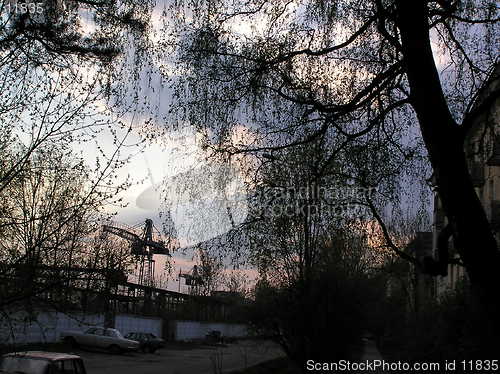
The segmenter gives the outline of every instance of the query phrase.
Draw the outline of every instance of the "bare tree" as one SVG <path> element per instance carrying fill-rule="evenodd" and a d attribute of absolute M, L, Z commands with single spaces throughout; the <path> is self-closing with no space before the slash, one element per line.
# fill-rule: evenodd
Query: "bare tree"
<path fill-rule="evenodd" d="M 148 2 L 141 2 L 141 9 L 133 11 L 134 0 L 119 3 L 84 1 L 69 2 L 56 0 L 27 3 L 7 0 L 0 2 L 2 17 L 0 21 L 0 86 L 2 93 L 0 104 L 0 174 L 2 255 L 2 275 L 15 279 L 20 274 L 34 285 L 17 294 L 7 287 L 2 299 L 2 307 L 23 300 L 30 300 L 51 286 L 51 282 L 37 283 L 38 278 L 46 275 L 43 267 L 62 268 L 52 276 L 56 285 L 62 286 L 57 277 L 71 277 L 64 269 L 81 263 L 82 239 L 95 230 L 105 206 L 128 184 L 116 181 L 116 170 L 127 161 L 119 153 L 132 128 L 120 118 L 121 110 L 118 91 L 112 84 L 114 74 L 123 74 L 128 54 L 125 41 L 135 40 L 134 46 L 138 47 L 146 29 Z M 92 167 L 76 156 L 75 149 L 90 149 L 95 146 L 95 162 Z M 112 147 L 104 147 L 98 138 L 103 135 L 109 136 L 113 143 Z M 114 104 L 115 109 L 112 114 L 110 109 Z"/>
<path fill-rule="evenodd" d="M 327 150 L 327 156 L 348 150 L 351 142 L 370 138 L 394 146 L 393 151 L 402 160 L 413 158 L 413 123 L 417 125 L 436 178 L 436 186 L 450 225 L 443 233 L 443 244 L 452 236 L 471 280 L 474 293 L 483 306 L 488 319 L 499 333 L 498 306 L 492 299 L 498 279 L 496 269 L 500 264 L 500 255 L 485 213 L 472 184 L 464 149 L 464 140 L 482 109 L 498 100 L 499 90 L 493 90 L 478 108 L 471 110 L 480 89 L 497 63 L 498 7 L 494 1 L 408 1 L 404 0 L 342 1 L 280 1 L 228 2 L 200 2 L 193 6 L 181 1 L 192 17 L 178 17 L 180 64 L 182 70 L 189 73 L 176 92 L 181 99 L 177 113 L 201 128 L 209 127 L 219 135 L 219 141 L 229 153 L 268 151 L 310 142 L 325 134 L 340 140 L 335 148 Z M 241 121 L 248 121 L 260 141 L 241 146 L 228 144 L 227 138 Z M 425 270 L 436 275 L 442 272 L 432 266 L 424 266 Z M 374 180 L 366 175 L 358 181 L 366 186 Z M 369 146 L 364 153 L 369 161 L 374 156 Z M 406 256 L 392 246 L 396 253 L 415 263 L 415 258 Z"/>
<path fill-rule="evenodd" d="M 50 0 L 28 3 L 6 0 L 0 2 L 2 17 L 0 21 L 0 88 L 2 92 L 0 103 L 0 151 L 9 153 L 9 158 L 2 158 L 2 168 L 0 172 L 0 190 L 4 189 L 26 166 L 32 154 L 40 148 L 48 148 L 47 144 L 66 144 L 93 141 L 106 130 L 118 145 L 121 140 L 120 127 L 130 127 L 119 120 L 121 113 L 128 110 L 129 106 L 120 101 L 119 89 L 112 85 L 114 74 L 124 75 L 128 72 L 127 41 L 134 40 L 137 48 L 147 25 L 148 2 L 141 2 L 141 8 L 133 11 L 134 1 L 124 1 L 119 5 L 111 1 L 71 1 Z M 108 162 L 109 155 L 101 154 L 100 164 Z M 109 117 L 111 105 L 116 118 Z M 104 152 L 98 145 L 97 153 Z M 119 162 L 116 157 L 111 162 Z"/>
<path fill-rule="evenodd" d="M 23 304 L 31 310 L 33 302 L 52 291 L 57 293 L 69 286 L 70 281 L 76 276 L 72 268 L 84 265 L 85 240 L 97 227 L 104 213 L 103 209 L 107 204 L 116 203 L 115 193 L 122 190 L 126 185 L 106 186 L 110 181 L 108 172 L 101 170 L 94 172 L 84 165 L 83 161 L 72 156 L 69 150 L 52 146 L 49 150 L 39 149 L 31 155 L 29 162 L 10 184 L 1 192 L 2 202 L 0 258 L 2 269 L 0 276 L 5 279 L 0 306 L 3 309 Z"/>

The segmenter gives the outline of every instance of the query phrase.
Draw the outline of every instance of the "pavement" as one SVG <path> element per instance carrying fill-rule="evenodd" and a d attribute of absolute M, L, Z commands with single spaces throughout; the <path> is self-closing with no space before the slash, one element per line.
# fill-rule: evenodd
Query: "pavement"
<path fill-rule="evenodd" d="M 361 357 L 360 362 L 373 362 L 377 360 L 383 361 L 383 357 L 377 347 L 374 339 L 363 338 L 364 345 L 363 352 Z M 388 374 L 396 373 L 399 371 L 387 370 L 383 370 L 382 368 L 378 368 L 374 371 L 362 371 L 364 373 L 368 372 L 378 374 L 383 374 L 381 373 Z M 360 370 L 359 373 L 362 373 Z"/>
<path fill-rule="evenodd" d="M 83 358 L 88 374 L 206 374 L 219 374 L 244 369 L 262 362 L 284 356 L 282 349 L 274 343 L 269 341 L 242 341 L 232 344 L 213 346 L 202 345 L 191 349 L 161 349 L 154 354 L 130 353 L 119 355 L 112 355 L 105 353 L 78 350 L 77 354 Z"/>
<path fill-rule="evenodd" d="M 363 352 L 361 358 L 362 362 L 363 361 L 382 360 L 382 357 L 378 349 L 374 340 L 372 339 L 363 338 L 364 343 Z"/>

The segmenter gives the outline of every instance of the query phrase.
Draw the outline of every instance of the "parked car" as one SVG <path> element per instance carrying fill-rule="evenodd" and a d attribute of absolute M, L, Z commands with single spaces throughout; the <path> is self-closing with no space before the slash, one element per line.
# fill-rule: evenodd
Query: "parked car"
<path fill-rule="evenodd" d="M 84 346 L 105 349 L 112 353 L 119 353 L 127 351 L 137 351 L 140 345 L 138 341 L 128 339 L 124 338 L 118 330 L 110 328 L 103 328 L 93 327 L 84 332 L 74 331 L 63 331 L 60 336 L 61 340 L 73 346 Z"/>
<path fill-rule="evenodd" d="M 0 363 L 0 373 L 46 374 L 86 374 L 84 363 L 80 356 L 71 354 L 39 351 L 28 351 L 22 352 L 9 353 L 2 356 Z"/>
<path fill-rule="evenodd" d="M 125 338 L 138 341 L 140 344 L 140 350 L 144 352 L 148 352 L 153 353 L 158 349 L 165 347 L 165 342 L 163 339 L 156 337 L 153 333 L 137 332 L 131 332 L 127 334 L 126 333 Z"/>
<path fill-rule="evenodd" d="M 206 337 L 207 342 L 212 343 L 223 343 L 223 337 L 221 331 L 217 330 L 211 330 L 207 332 Z"/>

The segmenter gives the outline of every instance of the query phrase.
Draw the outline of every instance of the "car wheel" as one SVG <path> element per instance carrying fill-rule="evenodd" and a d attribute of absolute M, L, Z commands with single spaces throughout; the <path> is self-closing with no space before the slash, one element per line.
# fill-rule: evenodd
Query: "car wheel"
<path fill-rule="evenodd" d="M 67 337 L 64 339 L 67 344 L 71 346 L 69 347 L 76 348 L 78 347 L 78 343 L 76 341 L 73 337 Z"/>
<path fill-rule="evenodd" d="M 111 345 L 108 349 L 110 353 L 115 354 L 120 354 L 121 352 L 121 350 L 119 346 L 115 345 Z"/>
<path fill-rule="evenodd" d="M 149 347 L 149 353 L 154 353 L 156 350 L 157 349 L 153 347 Z"/>

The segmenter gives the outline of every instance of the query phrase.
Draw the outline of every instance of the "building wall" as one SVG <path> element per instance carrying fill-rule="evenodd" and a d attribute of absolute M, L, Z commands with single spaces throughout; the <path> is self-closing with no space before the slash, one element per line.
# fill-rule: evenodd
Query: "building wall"
<path fill-rule="evenodd" d="M 83 331 L 91 326 L 103 326 L 104 322 L 104 314 L 66 314 L 53 311 L 38 311 L 36 321 L 30 321 L 27 317 L 26 313 L 20 312 L 12 314 L 7 317 L 0 317 L 0 344 L 16 344 L 37 343 L 41 342 L 46 343 L 58 342 L 62 330 L 72 330 Z M 115 322 L 116 328 L 124 335 L 132 331 L 137 331 L 150 332 L 160 337 L 162 336 L 163 322 L 161 318 L 145 317 L 135 315 L 117 314 Z"/>
<path fill-rule="evenodd" d="M 83 331 L 92 326 L 104 326 L 104 314 L 66 314 L 53 311 L 38 311 L 36 321 L 29 321 L 27 314 L 23 312 L 14 313 L 6 317 L 0 317 L 0 345 L 7 344 L 50 343 L 59 342 L 61 331 L 70 330 Z M 133 331 L 149 332 L 163 338 L 181 341 L 186 341 L 203 339 L 209 331 L 214 330 L 221 331 L 223 337 L 248 337 L 248 327 L 244 324 L 173 320 L 169 323 L 158 317 L 147 317 L 125 314 L 116 314 L 115 327 L 124 335 Z"/>
<path fill-rule="evenodd" d="M 149 332 L 159 337 L 162 337 L 163 324 L 163 320 L 160 318 L 150 317 L 146 317 L 135 315 L 130 315 L 122 314 L 117 316 L 115 323 L 115 327 L 124 335 L 130 332 Z"/>
<path fill-rule="evenodd" d="M 500 207 L 500 165 L 487 165 L 496 151 L 500 151 L 500 98 L 497 97 L 477 118 L 469 133 L 464 146 L 469 162 L 469 170 L 478 196 L 481 201 L 488 219 L 500 245 L 500 209 L 495 207 Z M 448 290 L 455 288 L 460 279 L 467 276 L 464 267 L 457 265 L 448 265 L 448 277 L 438 276 L 436 283 L 436 292 L 439 297 Z M 440 201 L 436 192 L 434 204 L 433 247 L 437 249 L 437 238 L 441 230 L 447 223 Z M 474 108 L 478 107 L 492 92 L 500 88 L 500 64 L 498 64 L 488 83 L 482 89 L 476 101 Z M 458 259 L 459 255 L 452 250 L 451 255 Z M 497 142 L 497 146 L 495 150 L 495 142 Z"/>
<path fill-rule="evenodd" d="M 214 330 L 220 331 L 223 337 L 244 337 L 248 336 L 248 328 L 245 324 L 223 323 L 216 323 L 193 321 L 185 321 L 178 320 L 170 322 L 170 331 L 174 340 L 181 341 L 186 341 L 203 339 L 209 331 Z"/>

